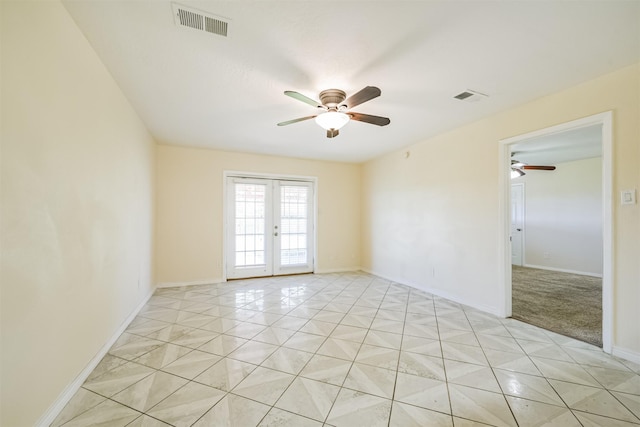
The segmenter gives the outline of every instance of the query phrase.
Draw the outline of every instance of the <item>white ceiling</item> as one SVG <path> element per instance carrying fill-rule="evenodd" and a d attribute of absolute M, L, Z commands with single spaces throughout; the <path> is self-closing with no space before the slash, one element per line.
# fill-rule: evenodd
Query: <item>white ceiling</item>
<path fill-rule="evenodd" d="M 590 126 L 534 138 L 511 145 L 512 158 L 530 165 L 555 165 L 566 162 L 598 157 L 602 156 L 602 125 L 594 125 Z"/>
<path fill-rule="evenodd" d="M 362 162 L 454 128 L 640 61 L 640 1 L 423 1 L 419 2 L 379 1 L 181 1 L 177 3 L 231 19 L 228 38 L 175 26 L 170 2 L 162 0 L 144 1 L 64 0 L 64 4 L 155 138 L 161 143 L 350 162 Z M 389 117 L 392 124 L 382 127 L 352 121 L 343 128 L 337 138 L 327 139 L 324 131 L 311 120 L 277 128 L 276 123 L 314 114 L 313 107 L 283 95 L 284 90 L 294 90 L 316 99 L 322 89 L 339 88 L 351 94 L 368 85 L 380 87 L 382 96 L 354 108 L 358 112 Z M 452 99 L 467 88 L 490 95 L 483 101 L 472 103 Z"/>

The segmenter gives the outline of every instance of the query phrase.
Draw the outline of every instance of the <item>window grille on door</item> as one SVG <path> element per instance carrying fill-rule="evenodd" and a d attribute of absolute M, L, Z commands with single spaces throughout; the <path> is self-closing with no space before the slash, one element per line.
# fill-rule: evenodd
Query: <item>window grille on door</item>
<path fill-rule="evenodd" d="M 265 221 L 266 185 L 246 184 L 235 184 L 235 265 L 239 267 L 247 267 L 265 264 Z"/>
<path fill-rule="evenodd" d="M 280 200 L 281 245 L 280 252 L 281 265 L 293 265 L 304 264 L 308 261 L 307 238 L 308 205 L 309 187 L 291 186 L 282 185 L 280 188 L 281 191 Z"/>

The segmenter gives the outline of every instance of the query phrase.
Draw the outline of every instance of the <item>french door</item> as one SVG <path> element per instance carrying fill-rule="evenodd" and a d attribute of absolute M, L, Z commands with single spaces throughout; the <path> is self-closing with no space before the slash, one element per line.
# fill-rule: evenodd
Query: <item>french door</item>
<path fill-rule="evenodd" d="M 227 214 L 226 264 L 227 278 L 242 278 L 313 272 L 314 224 L 314 187 L 312 182 L 301 181 L 235 177 L 227 177 Z"/>

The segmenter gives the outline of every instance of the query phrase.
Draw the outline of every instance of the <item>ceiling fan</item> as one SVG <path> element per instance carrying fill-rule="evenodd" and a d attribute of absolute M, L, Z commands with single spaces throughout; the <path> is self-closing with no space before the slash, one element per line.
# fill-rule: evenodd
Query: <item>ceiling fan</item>
<path fill-rule="evenodd" d="M 332 138 L 338 136 L 339 130 L 351 120 L 359 121 L 380 126 L 387 126 L 390 122 L 389 118 L 358 113 L 349 110 L 354 107 L 368 101 L 381 95 L 380 89 L 372 86 L 368 86 L 347 98 L 344 91 L 337 89 L 327 89 L 319 93 L 320 102 L 294 91 L 285 91 L 284 94 L 298 100 L 306 103 L 320 110 L 319 114 L 299 118 L 283 122 L 276 124 L 279 126 L 283 126 L 311 119 L 315 119 L 316 123 L 327 131 L 327 138 Z"/>
<path fill-rule="evenodd" d="M 541 170 L 552 171 L 556 169 L 556 166 L 538 165 L 529 165 L 526 163 L 513 159 L 511 161 L 511 178 L 516 178 L 527 174 L 523 170 Z"/>

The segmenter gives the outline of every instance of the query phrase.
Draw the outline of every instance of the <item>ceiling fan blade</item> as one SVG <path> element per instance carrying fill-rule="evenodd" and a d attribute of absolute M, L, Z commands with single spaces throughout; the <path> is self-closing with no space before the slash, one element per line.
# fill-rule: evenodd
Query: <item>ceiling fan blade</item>
<path fill-rule="evenodd" d="M 293 91 L 285 91 L 284 94 L 298 100 L 317 108 L 323 108 L 323 106 L 320 102 L 316 101 L 297 92 Z"/>
<path fill-rule="evenodd" d="M 556 169 L 556 167 L 554 166 L 531 165 L 530 165 L 524 165 L 520 168 L 527 170 L 545 170 L 552 171 Z"/>
<path fill-rule="evenodd" d="M 339 130 L 335 129 L 330 129 L 328 130 L 327 131 L 327 138 L 333 138 L 339 135 Z"/>
<path fill-rule="evenodd" d="M 349 117 L 354 120 L 363 122 L 380 126 L 385 126 L 390 123 L 390 119 L 385 117 L 370 115 L 352 112 L 348 112 Z"/>
<path fill-rule="evenodd" d="M 381 92 L 379 88 L 371 86 L 367 86 L 358 92 L 352 95 L 346 99 L 343 105 L 346 105 L 349 109 L 372 99 L 381 95 Z"/>
<path fill-rule="evenodd" d="M 316 117 L 316 115 L 311 115 L 313 116 L 308 116 L 291 120 L 283 122 L 278 123 L 277 126 L 284 126 L 288 125 L 302 121 L 308 120 Z"/>

